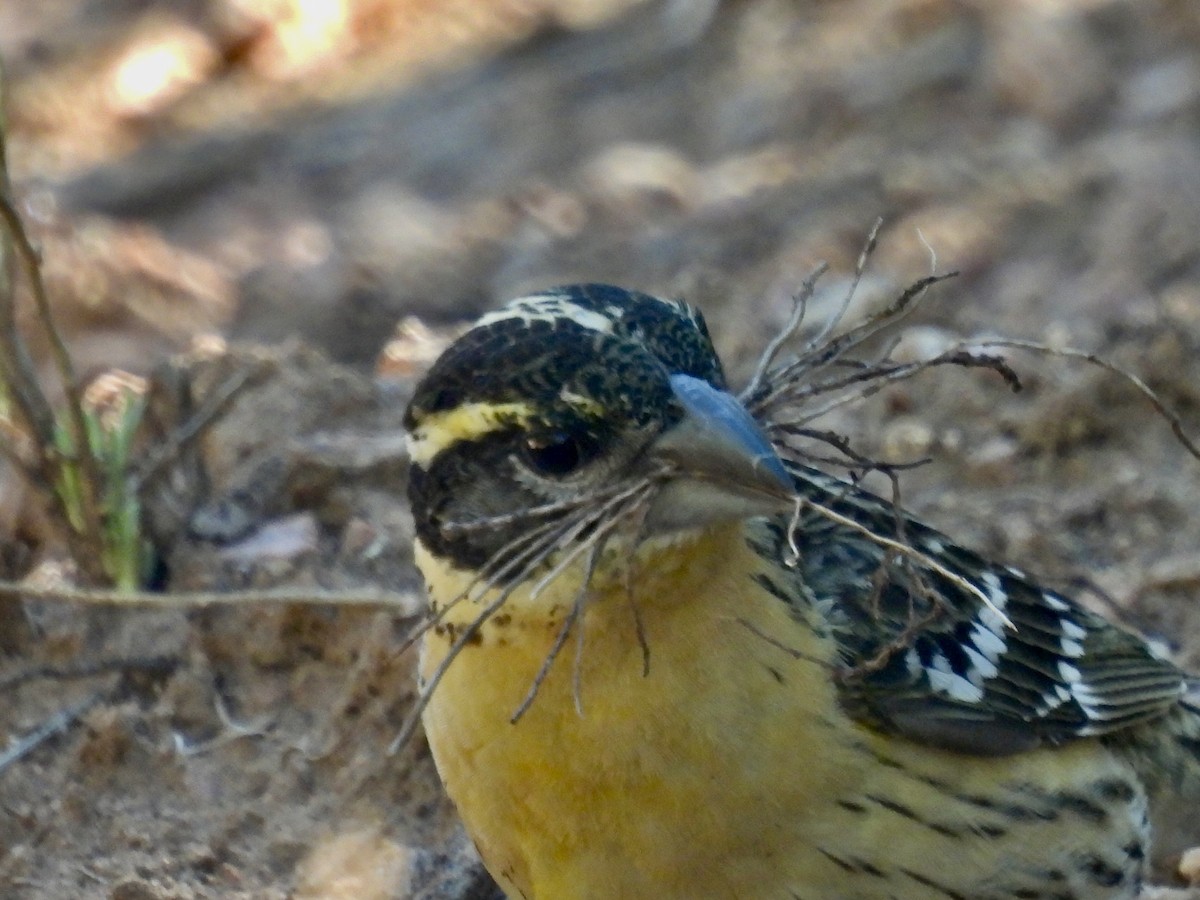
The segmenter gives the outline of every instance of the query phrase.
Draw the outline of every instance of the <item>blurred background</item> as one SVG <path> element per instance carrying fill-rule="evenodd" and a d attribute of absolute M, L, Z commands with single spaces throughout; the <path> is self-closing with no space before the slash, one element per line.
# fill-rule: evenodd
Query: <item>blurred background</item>
<path fill-rule="evenodd" d="M 890 234 L 873 268 L 880 279 L 912 278 L 930 267 L 918 227 L 946 266 L 965 272 L 953 294 L 970 300 L 962 322 L 1062 321 L 1083 341 L 1094 340 L 1107 323 L 1159 305 L 1194 306 L 1200 209 L 1200 10 L 1188 0 L 862 0 L 636 2 L 632 0 L 47 0 L 0 3 L 0 48 L 10 76 L 10 164 L 36 218 L 62 216 L 79 255 L 107 256 L 108 283 L 78 286 L 98 325 L 105 299 L 136 295 L 134 319 L 169 338 L 205 326 L 239 338 L 276 339 L 299 333 L 343 361 L 370 362 L 401 315 L 416 314 L 436 323 L 468 316 L 534 285 L 584 278 L 690 295 L 705 305 L 732 307 L 730 329 L 779 319 L 798 280 L 821 258 L 844 273 L 875 216 L 885 216 Z"/>
<path fill-rule="evenodd" d="M 1178 0 L 0 0 L 0 57 L 7 71 L 8 163 L 61 325 L 85 376 L 116 366 L 143 375 L 177 351 L 252 342 L 277 349 L 273 364 L 291 380 L 216 437 L 218 457 L 273 462 L 208 478 L 228 496 L 270 484 L 230 537 L 189 524 L 208 549 L 160 547 L 170 589 L 285 583 L 414 587 L 400 490 L 403 462 L 353 461 L 304 445 L 302 489 L 272 436 L 295 437 L 351 419 L 394 426 L 407 386 L 449 334 L 480 311 L 534 288 L 587 279 L 688 298 L 703 307 L 735 377 L 786 319 L 798 286 L 822 259 L 832 266 L 813 304 L 817 320 L 841 298 L 872 222 L 887 222 L 852 313 L 868 312 L 932 269 L 960 271 L 907 324 L 914 352 L 937 351 L 962 337 L 1000 333 L 1100 351 L 1143 377 L 1200 432 L 1200 3 Z M 9 641 L 2 671 L 68 659 L 107 659 L 151 646 L 185 660 L 152 688 L 114 688 L 72 731 L 0 775 L 0 883 L 5 897 L 467 897 L 480 888 L 422 750 L 394 759 L 385 750 L 408 700 L 398 627 L 376 613 L 65 614 L 38 608 L 26 640 Z M 1093 591 L 1196 664 L 1200 471 L 1140 396 L 1101 371 L 1038 359 L 1015 397 L 990 373 L 951 374 L 898 386 L 836 423 L 888 458 L 935 457 L 939 464 L 911 473 L 907 501 L 957 537 L 1067 585 L 1085 573 Z M 27 733 L 82 688 L 24 683 L 0 718 L 8 735 Z M 11 472 L 0 478 L 0 534 L 10 547 L 29 530 Z M 272 576 L 245 568 L 265 552 L 244 536 L 269 536 Z M 37 548 L 0 557 L 10 576 L 35 565 Z"/>

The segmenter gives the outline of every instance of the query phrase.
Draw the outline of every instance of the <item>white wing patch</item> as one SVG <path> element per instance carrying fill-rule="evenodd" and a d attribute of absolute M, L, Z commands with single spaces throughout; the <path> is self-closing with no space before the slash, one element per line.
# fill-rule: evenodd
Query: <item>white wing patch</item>
<path fill-rule="evenodd" d="M 1082 626 L 1064 617 L 1060 620 L 1059 624 L 1063 633 L 1060 642 L 1061 651 L 1064 656 L 1075 658 L 1081 658 L 1084 654 L 1083 640 L 1087 632 Z"/>
<path fill-rule="evenodd" d="M 930 686 L 935 692 L 944 694 L 953 700 L 970 703 L 979 702 L 983 697 L 983 690 L 981 685 L 973 683 L 970 679 L 953 671 L 949 661 L 943 653 L 938 651 L 932 657 L 930 666 L 926 670 Z"/>
<path fill-rule="evenodd" d="M 987 658 L 993 664 L 998 662 L 1007 649 L 1007 643 L 995 627 L 984 621 L 982 615 L 972 628 L 971 637 L 977 650 Z M 996 615 L 991 613 L 992 617 L 1000 624 Z"/>
<path fill-rule="evenodd" d="M 996 661 L 970 645 L 964 645 L 963 650 L 971 661 L 973 667 L 968 673 L 968 678 L 974 684 L 982 686 L 982 681 L 995 677 L 999 671 Z"/>
<path fill-rule="evenodd" d="M 1058 612 L 1066 612 L 1071 608 L 1065 601 L 1048 591 L 1043 591 L 1042 598 L 1049 609 Z"/>

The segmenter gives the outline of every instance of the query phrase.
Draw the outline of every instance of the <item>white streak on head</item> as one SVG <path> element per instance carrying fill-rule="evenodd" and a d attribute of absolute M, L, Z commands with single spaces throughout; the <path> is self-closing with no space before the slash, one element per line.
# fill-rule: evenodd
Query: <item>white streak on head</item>
<path fill-rule="evenodd" d="M 599 312 L 585 307 L 571 301 L 568 294 L 561 292 L 548 292 L 528 296 L 513 301 L 503 307 L 483 315 L 474 327 L 485 327 L 505 320 L 518 319 L 528 324 L 537 321 L 553 322 L 567 319 L 588 330 L 607 334 L 613 331 L 614 319 Z"/>

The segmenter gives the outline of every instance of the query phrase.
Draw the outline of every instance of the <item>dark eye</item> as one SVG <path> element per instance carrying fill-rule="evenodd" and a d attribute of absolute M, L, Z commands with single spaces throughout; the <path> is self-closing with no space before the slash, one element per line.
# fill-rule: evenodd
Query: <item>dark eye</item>
<path fill-rule="evenodd" d="M 595 442 L 587 436 L 564 434 L 557 434 L 544 438 L 530 439 L 525 443 L 523 456 L 526 463 L 537 474 L 548 477 L 563 477 L 569 475 L 598 455 L 599 449 Z"/>

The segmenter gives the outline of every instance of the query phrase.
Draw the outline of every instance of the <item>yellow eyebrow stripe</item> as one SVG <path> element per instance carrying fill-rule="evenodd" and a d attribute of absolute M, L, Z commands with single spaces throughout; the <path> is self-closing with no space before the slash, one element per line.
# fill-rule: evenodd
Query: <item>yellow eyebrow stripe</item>
<path fill-rule="evenodd" d="M 523 402 L 498 403 L 475 402 L 464 404 L 449 410 L 428 415 L 408 436 L 407 443 L 411 462 L 424 467 L 441 452 L 462 441 L 475 440 L 513 424 L 527 422 L 533 415 L 533 407 Z"/>

